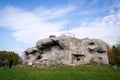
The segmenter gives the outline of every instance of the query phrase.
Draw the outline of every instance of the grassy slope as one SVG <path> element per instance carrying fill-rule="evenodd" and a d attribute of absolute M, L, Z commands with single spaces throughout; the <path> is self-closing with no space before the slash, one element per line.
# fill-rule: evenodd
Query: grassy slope
<path fill-rule="evenodd" d="M 120 80 L 120 67 L 117 69 L 113 69 L 113 67 L 103 66 L 88 66 L 84 65 L 86 66 L 73 67 L 75 68 L 71 67 L 63 68 L 59 69 L 61 68 L 53 69 L 44 69 L 28 68 L 20 68 L 16 67 L 11 69 L 5 69 L 1 68 L 0 71 L 0 80 Z"/>

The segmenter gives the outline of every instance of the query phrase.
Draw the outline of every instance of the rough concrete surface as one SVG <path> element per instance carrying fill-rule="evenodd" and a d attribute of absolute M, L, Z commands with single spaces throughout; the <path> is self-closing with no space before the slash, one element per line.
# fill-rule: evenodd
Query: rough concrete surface
<path fill-rule="evenodd" d="M 25 50 L 25 57 L 24 64 L 26 64 L 30 65 L 34 67 L 43 67 L 47 66 L 48 67 L 55 64 L 59 64 L 72 65 L 74 66 L 84 64 L 88 64 L 94 61 L 95 62 L 99 64 L 109 64 L 108 60 L 106 44 L 105 42 L 99 39 L 91 39 L 87 38 L 83 39 L 80 39 L 73 37 L 62 35 L 64 36 L 54 37 L 56 36 L 40 40 L 37 42 L 35 47 L 29 48 Z"/>

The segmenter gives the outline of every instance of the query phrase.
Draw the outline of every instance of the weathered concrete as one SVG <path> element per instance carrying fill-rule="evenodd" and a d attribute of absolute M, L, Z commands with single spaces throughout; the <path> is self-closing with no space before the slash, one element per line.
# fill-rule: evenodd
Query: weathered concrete
<path fill-rule="evenodd" d="M 91 39 L 87 38 L 83 39 L 78 39 L 73 37 L 65 36 L 60 36 L 58 37 L 48 38 L 41 40 L 40 40 L 36 43 L 36 47 L 26 49 L 25 51 L 25 55 L 26 57 L 24 61 L 26 63 L 33 66 L 34 67 L 43 67 L 48 66 L 46 67 L 53 65 L 57 63 L 58 64 L 72 65 L 77 66 L 75 65 L 86 64 L 91 63 L 92 61 L 96 62 L 100 64 L 109 64 L 108 61 L 107 51 L 106 44 L 104 41 L 97 39 Z M 29 64 L 30 63 L 32 64 Z"/>

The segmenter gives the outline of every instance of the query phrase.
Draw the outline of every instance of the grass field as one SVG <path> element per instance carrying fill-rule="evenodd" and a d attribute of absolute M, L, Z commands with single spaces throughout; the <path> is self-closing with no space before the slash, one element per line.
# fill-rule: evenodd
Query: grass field
<path fill-rule="evenodd" d="M 27 67 L 22 68 L 18 67 L 15 67 L 11 69 L 8 69 L 0 68 L 0 80 L 120 80 L 120 67 L 119 67 L 116 69 L 112 68 L 114 67 L 106 66 L 99 66 L 87 65 L 83 65 L 85 66 L 73 67 L 60 68 L 46 69 L 31 68 Z"/>

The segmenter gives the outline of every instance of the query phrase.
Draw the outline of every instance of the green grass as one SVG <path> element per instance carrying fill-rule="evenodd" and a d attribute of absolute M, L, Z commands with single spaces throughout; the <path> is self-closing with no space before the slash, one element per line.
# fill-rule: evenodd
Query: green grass
<path fill-rule="evenodd" d="M 71 67 L 61 68 L 45 69 L 32 68 L 26 67 L 22 68 L 18 67 L 15 67 L 11 69 L 6 69 L 0 68 L 0 80 L 120 80 L 120 67 L 117 68 L 119 69 L 114 69 L 113 67 L 107 66 L 100 66 L 94 65 L 96 66 L 92 65 L 93 66 L 89 65 L 83 65 L 85 66 Z"/>

